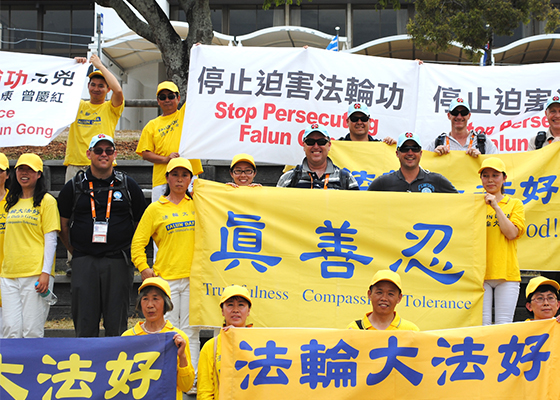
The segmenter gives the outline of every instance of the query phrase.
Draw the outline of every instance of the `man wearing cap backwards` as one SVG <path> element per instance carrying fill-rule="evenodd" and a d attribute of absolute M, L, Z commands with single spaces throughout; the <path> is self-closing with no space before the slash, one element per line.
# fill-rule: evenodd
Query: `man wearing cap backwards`
<path fill-rule="evenodd" d="M 556 95 L 548 99 L 546 104 L 545 115 L 547 119 L 549 127 L 547 131 L 540 132 L 534 137 L 529 140 L 528 151 L 539 149 L 553 142 L 560 141 L 560 96 Z"/>
<path fill-rule="evenodd" d="M 556 321 L 560 322 L 560 316 L 556 316 L 559 308 L 559 295 L 560 285 L 555 281 L 542 276 L 538 276 L 530 280 L 526 289 L 526 307 L 533 318 L 531 320 L 539 320 L 552 318 L 556 317 Z"/>
<path fill-rule="evenodd" d="M 88 89 L 90 96 L 90 101 L 81 100 L 76 120 L 70 126 L 64 163 L 67 167 L 65 179 L 66 182 L 76 175 L 80 169 L 84 169 L 91 164 L 86 155 L 89 143 L 92 137 L 100 133 L 113 137 L 117 123 L 124 109 L 124 98 L 123 91 L 116 78 L 103 64 L 97 55 L 91 54 L 90 61 L 95 69 L 89 75 Z M 76 62 L 84 64 L 88 61 L 86 57 L 75 57 Z M 111 100 L 105 101 L 106 95 L 112 90 Z"/>
<path fill-rule="evenodd" d="M 135 228 L 145 209 L 145 200 L 141 189 L 133 179 L 118 171 L 113 171 L 113 162 L 117 156 L 112 137 L 102 134 L 92 137 L 86 157 L 91 161 L 90 167 L 82 174 L 67 182 L 58 196 L 58 205 L 61 218 L 61 240 L 72 255 L 73 272 L 71 276 L 72 292 L 72 314 L 77 337 L 95 337 L 99 335 L 99 323 L 102 314 L 104 319 L 105 336 L 119 336 L 127 329 L 127 322 L 130 291 L 132 287 L 133 269 L 130 259 L 130 247 Z"/>
<path fill-rule="evenodd" d="M 443 155 L 447 154 L 452 150 L 462 150 L 468 155 L 475 158 L 482 154 L 497 154 L 498 150 L 492 141 L 483 133 L 478 133 L 474 131 L 469 131 L 467 127 L 471 116 L 470 107 L 467 101 L 460 98 L 452 100 L 447 114 L 448 118 L 451 122 L 451 132 L 442 134 L 428 144 L 425 148 L 425 150 L 434 152 L 439 155 Z"/>
<path fill-rule="evenodd" d="M 198 367 L 198 377 L 197 400 L 217 400 L 219 397 L 219 384 L 221 369 L 221 334 L 205 343 L 200 353 L 200 357 Z M 224 318 L 224 331 L 232 327 L 241 328 L 246 326 L 246 320 L 250 313 L 252 303 L 249 291 L 244 287 L 233 285 L 225 288 L 223 291 L 220 304 Z"/>
<path fill-rule="evenodd" d="M 137 146 L 136 153 L 146 160 L 154 164 L 153 168 L 152 185 L 152 202 L 156 201 L 164 194 L 166 186 L 166 168 L 167 164 L 171 159 L 179 157 L 179 149 L 185 112 L 185 106 L 178 110 L 180 96 L 178 87 L 172 81 L 163 81 L 158 85 L 156 94 L 158 104 L 162 111 L 162 115 L 149 121 L 144 128 Z M 193 168 L 193 174 L 198 175 L 203 172 L 200 160 L 191 159 L 190 161 Z"/>
<path fill-rule="evenodd" d="M 419 136 L 410 132 L 399 135 L 396 154 L 399 160 L 401 166 L 399 170 L 378 177 L 368 186 L 368 191 L 420 192 L 427 193 L 457 193 L 457 191 L 450 181 L 440 174 L 428 171 L 421 168 L 419 164 L 422 156 L 422 149 Z"/>
<path fill-rule="evenodd" d="M 277 184 L 278 187 L 292 187 L 313 189 L 359 190 L 358 184 L 354 177 L 347 171 L 343 170 L 336 166 L 328 156 L 331 145 L 330 137 L 325 127 L 318 124 L 312 124 L 304 131 L 303 142 L 304 151 L 306 156 L 301 164 L 283 174 L 280 178 Z"/>
<path fill-rule="evenodd" d="M 379 142 L 383 140 L 374 138 L 368 133 L 371 127 L 371 121 L 369 109 L 365 103 L 355 102 L 350 104 L 348 108 L 346 121 L 350 132 L 345 136 L 339 138 L 338 140 L 347 141 L 362 141 Z M 383 139 L 386 144 L 391 145 L 396 144 L 396 140 L 388 136 Z"/>
<path fill-rule="evenodd" d="M 397 273 L 390 270 L 380 270 L 375 273 L 369 286 L 367 294 L 372 306 L 372 311 L 365 314 L 365 316 L 361 319 L 353 321 L 348 325 L 347 329 L 376 330 L 406 330 L 419 331 L 419 328 L 412 322 L 402 319 L 395 310 L 396 306 L 402 300 L 402 286 L 400 277 Z"/>

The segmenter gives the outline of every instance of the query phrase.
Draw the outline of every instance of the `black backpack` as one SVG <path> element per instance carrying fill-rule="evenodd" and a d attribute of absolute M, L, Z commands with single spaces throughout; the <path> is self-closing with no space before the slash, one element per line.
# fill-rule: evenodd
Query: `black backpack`
<path fill-rule="evenodd" d="M 539 131 L 536 136 L 535 141 L 535 148 L 537 149 L 541 149 L 543 146 L 546 140 L 546 132 L 544 131 Z"/>
<path fill-rule="evenodd" d="M 477 147 L 481 154 L 485 154 L 486 135 L 485 134 L 481 132 L 477 132 L 476 134 L 477 142 Z M 435 147 L 446 144 L 445 143 L 445 137 L 448 135 L 445 133 L 443 133 L 437 137 L 435 143 Z"/>
<path fill-rule="evenodd" d="M 292 178 L 290 182 L 287 187 L 297 187 L 297 185 L 301 178 L 302 174 L 302 165 L 297 165 L 293 170 Z M 340 182 L 341 188 L 346 189 L 348 184 L 349 178 L 349 172 L 343 169 L 340 169 Z"/>

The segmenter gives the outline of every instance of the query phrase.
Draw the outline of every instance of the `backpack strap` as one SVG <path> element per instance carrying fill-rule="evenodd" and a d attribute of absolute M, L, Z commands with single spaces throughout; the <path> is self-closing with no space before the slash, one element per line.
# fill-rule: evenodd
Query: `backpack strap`
<path fill-rule="evenodd" d="M 435 143 L 435 148 L 441 145 L 445 145 L 445 138 L 447 135 L 446 133 L 442 133 L 436 138 Z"/>
<path fill-rule="evenodd" d="M 476 132 L 477 144 L 478 150 L 479 150 L 481 154 L 485 154 L 485 150 L 486 150 L 485 146 L 487 137 L 485 133 L 481 132 Z"/>
<path fill-rule="evenodd" d="M 344 169 L 340 169 L 340 181 L 341 189 L 345 190 L 346 189 L 348 188 L 349 180 L 350 180 L 349 177 L 350 173 L 348 171 Z"/>
<path fill-rule="evenodd" d="M 546 140 L 546 132 L 544 131 L 539 131 L 536 136 L 535 143 L 535 148 L 537 149 L 541 149 L 543 146 Z"/>
<path fill-rule="evenodd" d="M 301 178 L 302 172 L 302 165 L 298 165 L 293 169 L 292 178 L 289 184 L 288 183 L 288 187 L 296 187 L 298 183 Z"/>

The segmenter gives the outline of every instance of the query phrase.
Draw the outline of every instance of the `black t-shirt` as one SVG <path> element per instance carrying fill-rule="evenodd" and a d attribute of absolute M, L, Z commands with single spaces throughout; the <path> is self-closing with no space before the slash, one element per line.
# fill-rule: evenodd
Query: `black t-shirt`
<path fill-rule="evenodd" d="M 368 191 L 383 191 L 404 192 L 445 193 L 458 193 L 457 190 L 449 180 L 440 174 L 428 171 L 420 168 L 418 175 L 414 181 L 409 184 L 404 178 L 400 169 L 389 174 L 383 175 L 380 176 L 373 181 L 368 188 Z"/>
<path fill-rule="evenodd" d="M 140 219 L 146 206 L 143 192 L 135 181 L 131 177 L 127 177 L 128 189 L 132 204 L 130 208 L 128 198 L 123 192 L 125 188 L 124 183 L 117 181 L 114 175 L 106 179 L 98 179 L 93 176 L 89 167 L 85 174 L 85 179 L 82 183 L 82 188 L 88 191 L 90 180 L 93 184 L 93 190 L 96 208 L 96 221 L 105 221 L 109 190 L 100 190 L 100 188 L 108 188 L 114 181 L 111 208 L 107 238 L 107 243 L 92 243 L 93 223 L 90 195 L 76 190 L 78 198 L 75 211 L 73 224 L 70 229 L 70 241 L 75 250 L 74 257 L 78 257 L 86 255 L 102 256 L 129 248 L 136 226 Z M 73 195 L 73 184 L 71 179 L 64 186 L 58 197 L 58 206 L 61 217 L 70 219 L 74 202 Z"/>

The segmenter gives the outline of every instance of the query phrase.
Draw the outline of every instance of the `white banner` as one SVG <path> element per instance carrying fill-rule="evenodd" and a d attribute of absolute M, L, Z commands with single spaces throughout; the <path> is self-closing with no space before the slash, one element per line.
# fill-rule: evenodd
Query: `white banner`
<path fill-rule="evenodd" d="M 331 52 L 312 48 L 264 48 L 197 46 L 192 49 L 185 121 L 180 153 L 186 158 L 219 159 L 230 160 L 235 154 L 243 152 L 252 154 L 257 162 L 296 164 L 302 160 L 301 136 L 307 125 L 317 122 L 326 126 L 333 139 L 343 136 L 349 131 L 345 122 L 348 105 L 355 101 L 365 102 L 370 108 L 372 119 L 371 135 L 380 139 L 386 136 L 396 137 L 405 131 L 417 131 L 425 144 L 451 129 L 446 112 L 452 97 L 463 97 L 472 104 L 471 129 L 485 130 L 501 152 L 526 151 L 528 139 L 548 127 L 542 106 L 552 94 L 559 94 L 559 87 L 551 78 L 559 67 L 554 63 L 508 67 L 483 67 L 422 64 L 412 61 Z"/>
<path fill-rule="evenodd" d="M 89 64 L 79 64 L 74 59 L 59 57 L 9 52 L 0 52 L 0 147 L 21 146 L 44 146 L 48 144 L 70 124 L 75 120 Z"/>

